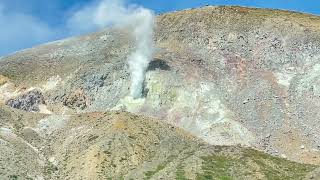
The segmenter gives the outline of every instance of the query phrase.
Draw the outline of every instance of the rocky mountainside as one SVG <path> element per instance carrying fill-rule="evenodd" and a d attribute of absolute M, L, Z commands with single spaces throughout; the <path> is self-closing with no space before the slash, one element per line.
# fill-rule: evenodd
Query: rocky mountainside
<path fill-rule="evenodd" d="M 277 175 L 300 179 L 315 167 L 294 163 L 242 147 L 253 148 L 269 154 L 301 163 L 320 165 L 320 115 L 318 110 L 320 93 L 318 83 L 320 72 L 320 17 L 316 16 L 284 11 L 235 7 L 208 7 L 158 15 L 155 39 L 156 45 L 156 53 L 154 59 L 149 65 L 144 85 L 144 98 L 136 100 L 129 97 L 130 75 L 126 58 L 134 48 L 133 40 L 126 29 L 106 29 L 105 31 L 50 43 L 22 51 L 9 56 L 0 58 L 0 95 L 2 136 L 0 145 L 6 147 L 0 152 L 13 159 L 10 167 L 7 160 L 1 160 L 0 168 L 19 167 L 9 175 L 16 173 L 20 176 L 57 178 L 66 177 L 73 178 L 77 175 L 86 179 L 90 177 L 105 177 L 106 173 L 112 177 L 136 178 L 145 176 L 155 178 L 165 177 L 170 178 L 176 177 L 194 179 L 204 177 L 233 177 L 237 179 L 272 179 Z M 162 123 L 167 123 L 184 130 L 173 128 Z M 253 174 L 239 168 L 248 167 Z M 149 121 L 147 117 L 159 119 L 160 121 Z M 131 137 L 131 131 L 138 134 Z M 17 144 L 22 147 L 15 150 Z M 113 126 L 120 126 L 121 131 Z M 13 152 L 20 153 L 9 156 Z M 228 145 L 233 147 L 219 147 Z M 46 173 L 40 172 L 44 168 Z"/>
<path fill-rule="evenodd" d="M 86 113 L 75 115 L 45 115 L 23 112 L 1 107 L 0 116 L 1 120 L 0 137 L 0 179 L 7 179 L 141 179 L 224 179 L 275 179 L 279 178 L 298 179 L 308 176 L 312 177 L 317 166 L 300 164 L 265 154 L 255 150 L 238 147 L 211 146 L 180 129 L 166 124 L 160 121 L 123 112 Z"/>

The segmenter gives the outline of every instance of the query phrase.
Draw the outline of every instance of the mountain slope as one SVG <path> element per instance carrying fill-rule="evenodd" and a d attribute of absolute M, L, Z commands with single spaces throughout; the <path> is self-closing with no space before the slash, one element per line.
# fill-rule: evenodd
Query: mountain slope
<path fill-rule="evenodd" d="M 253 147 L 268 153 L 300 162 L 316 164 L 320 164 L 319 141 L 319 92 L 318 81 L 319 74 L 320 18 L 316 16 L 284 11 L 233 7 L 206 7 L 198 9 L 188 10 L 161 15 L 157 19 L 157 24 L 155 40 L 157 51 L 147 73 L 145 83 L 144 99 L 136 101 L 128 98 L 130 76 L 127 63 L 127 56 L 133 49 L 133 41 L 126 29 L 108 29 L 102 32 L 55 42 L 30 49 L 0 59 L 0 101 L 14 107 L 34 106 L 42 113 L 67 114 L 90 112 L 103 112 L 107 110 L 122 110 L 162 119 L 173 125 L 183 129 L 213 145 L 240 145 Z M 40 99 L 46 99 L 43 104 Z"/>
<path fill-rule="evenodd" d="M 273 179 L 278 178 L 301 179 L 316 168 L 316 166 L 300 164 L 274 157 L 255 150 L 237 147 L 210 146 L 192 136 L 184 131 L 159 121 L 123 112 L 90 113 L 75 115 L 52 115 L 46 116 L 16 111 L 1 107 L 0 116 L 3 120 L 0 132 L 1 143 L 0 174 L 0 179 L 23 179 L 27 178 L 50 179 L 122 179 L 209 179 L 213 178 L 240 179 Z"/>

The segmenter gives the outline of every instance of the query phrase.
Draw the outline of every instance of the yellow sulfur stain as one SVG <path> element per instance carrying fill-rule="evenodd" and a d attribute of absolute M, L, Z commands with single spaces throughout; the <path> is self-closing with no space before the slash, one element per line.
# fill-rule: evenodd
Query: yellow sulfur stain
<path fill-rule="evenodd" d="M 9 80 L 10 79 L 2 75 L 0 75 L 0 86 L 6 84 Z"/>
<path fill-rule="evenodd" d="M 119 119 L 115 121 L 113 125 L 113 129 L 114 128 L 118 130 L 123 130 L 127 128 L 127 125 L 125 121 L 121 119 Z"/>

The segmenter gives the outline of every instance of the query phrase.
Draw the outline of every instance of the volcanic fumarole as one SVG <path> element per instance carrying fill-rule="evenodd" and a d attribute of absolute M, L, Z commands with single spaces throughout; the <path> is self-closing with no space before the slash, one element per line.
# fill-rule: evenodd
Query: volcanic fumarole
<path fill-rule="evenodd" d="M 131 77 L 130 96 L 135 99 L 140 98 L 142 94 L 144 80 L 147 67 L 152 58 L 154 50 L 153 38 L 154 34 L 155 14 L 150 10 L 142 7 L 134 6 L 127 6 L 123 0 L 102 0 L 88 8 L 83 9 L 77 12 L 75 17 L 72 19 L 83 19 L 83 16 L 86 16 L 87 21 L 87 26 L 90 27 L 103 28 L 112 26 L 117 27 L 129 29 L 132 35 L 135 40 L 135 49 L 128 57 L 128 61 Z"/>

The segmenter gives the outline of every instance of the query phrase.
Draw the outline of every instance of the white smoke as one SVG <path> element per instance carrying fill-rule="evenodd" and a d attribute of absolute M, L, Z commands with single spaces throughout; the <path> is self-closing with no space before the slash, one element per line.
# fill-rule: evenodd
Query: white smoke
<path fill-rule="evenodd" d="M 152 58 L 154 49 L 153 41 L 154 23 L 154 13 L 151 11 L 142 7 L 132 6 L 126 6 L 123 0 L 103 0 L 98 3 L 91 6 L 85 8 L 75 13 L 74 15 L 68 23 L 70 27 L 78 27 L 82 31 L 92 31 L 93 29 L 102 28 L 109 26 L 123 27 L 129 29 L 132 33 L 135 39 L 135 50 L 128 58 L 129 66 L 131 74 L 131 80 L 130 95 L 134 98 L 140 98 L 142 94 L 144 80 L 147 67 Z"/>
<path fill-rule="evenodd" d="M 137 98 L 141 97 L 144 80 L 145 76 L 145 72 L 148 66 L 148 65 L 152 58 L 153 54 L 153 35 L 154 19 L 154 15 L 148 10 L 144 9 L 140 9 L 136 15 L 136 25 L 134 29 L 135 38 L 136 42 L 136 49 L 134 53 L 129 57 L 129 65 L 131 73 L 131 86 L 130 93 L 133 98 Z"/>

